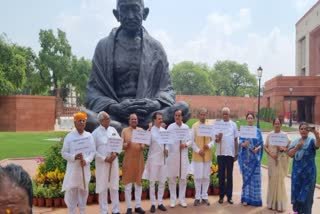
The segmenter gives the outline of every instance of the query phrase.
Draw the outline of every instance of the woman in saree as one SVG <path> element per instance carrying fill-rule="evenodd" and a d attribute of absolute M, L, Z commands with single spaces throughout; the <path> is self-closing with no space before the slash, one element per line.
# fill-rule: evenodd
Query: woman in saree
<path fill-rule="evenodd" d="M 284 181 L 285 177 L 288 173 L 289 157 L 286 152 L 290 142 L 287 134 L 281 131 L 282 122 L 279 118 L 273 119 L 273 125 L 274 131 L 268 134 L 265 145 L 265 152 L 267 153 L 268 163 L 268 179 L 267 202 L 267 206 L 269 209 L 276 210 L 280 212 L 286 211 L 287 203 L 288 199 Z M 284 135 L 287 139 L 287 146 L 278 146 L 270 144 L 270 136 L 275 134 L 279 134 Z"/>
<path fill-rule="evenodd" d="M 261 160 L 263 152 L 263 138 L 261 132 L 259 128 L 257 128 L 256 138 L 245 138 L 240 136 L 239 145 L 239 150 L 238 159 L 240 170 L 242 174 L 243 183 L 241 197 L 241 202 L 243 205 L 262 206 L 261 187 Z M 248 126 L 253 126 L 255 117 L 253 113 L 248 113 L 246 116 Z"/>
<path fill-rule="evenodd" d="M 288 151 L 288 155 L 293 158 L 291 185 L 291 202 L 293 206 L 293 211 L 298 213 L 311 214 L 312 212 L 313 199 L 316 181 L 316 166 L 315 162 L 316 150 L 320 147 L 320 143 L 319 130 L 310 128 L 307 123 L 301 123 L 299 126 L 300 137 L 296 138 L 290 145 Z M 308 135 L 311 130 L 315 137 Z"/>

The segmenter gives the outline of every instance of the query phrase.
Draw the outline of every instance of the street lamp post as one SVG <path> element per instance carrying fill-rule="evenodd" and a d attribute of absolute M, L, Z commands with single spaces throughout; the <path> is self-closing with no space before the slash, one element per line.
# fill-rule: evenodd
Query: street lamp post
<path fill-rule="evenodd" d="M 292 127 L 292 96 L 293 88 L 291 87 L 289 88 L 290 94 L 290 103 L 289 107 L 290 115 L 289 123 L 289 127 Z"/>
<path fill-rule="evenodd" d="M 263 70 L 261 66 L 259 66 L 259 68 L 257 70 L 257 75 L 259 83 L 258 102 L 258 108 L 257 123 L 257 128 L 260 128 L 260 102 L 261 86 L 261 82 L 262 72 Z"/>

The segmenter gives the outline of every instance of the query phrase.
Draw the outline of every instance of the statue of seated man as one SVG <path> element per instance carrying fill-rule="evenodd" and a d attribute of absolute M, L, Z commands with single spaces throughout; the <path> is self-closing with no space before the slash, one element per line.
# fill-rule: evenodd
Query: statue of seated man
<path fill-rule="evenodd" d="M 98 125 L 98 121 L 93 119 L 95 114 L 101 111 L 107 111 L 113 121 L 118 121 L 119 125 L 112 123 L 119 130 L 127 124 L 128 118 L 131 113 L 137 113 L 139 120 L 139 126 L 147 128 L 151 120 L 152 112 L 161 111 L 164 116 L 164 123 L 171 124 L 174 120 L 173 116 L 176 109 L 181 109 L 185 116 L 185 121 L 190 116 L 187 104 L 184 102 L 175 103 L 175 94 L 171 84 L 168 65 L 167 57 L 162 45 L 148 34 L 142 23 L 147 17 L 149 12 L 149 8 L 144 7 L 144 0 L 117 0 L 117 9 L 113 9 L 113 14 L 120 23 L 120 27 L 114 28 L 108 36 L 100 40 L 96 47 L 92 63 L 92 72 L 87 86 L 86 107 L 92 111 L 87 111 L 89 116 L 88 121 L 89 126 L 86 129 L 90 131 Z"/>

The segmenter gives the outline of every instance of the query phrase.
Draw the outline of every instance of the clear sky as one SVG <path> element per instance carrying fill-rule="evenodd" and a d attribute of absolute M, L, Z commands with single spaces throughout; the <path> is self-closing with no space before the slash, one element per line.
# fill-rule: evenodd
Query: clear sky
<path fill-rule="evenodd" d="M 144 25 L 152 36 L 161 41 L 166 51 L 171 66 L 184 60 L 190 60 L 196 62 L 204 62 L 211 66 L 218 60 L 230 59 L 242 63 L 247 63 L 251 72 L 255 73 L 260 64 L 264 70 L 262 82 L 280 74 L 287 75 L 295 75 L 295 24 L 318 0 L 195 0 L 145 0 L 145 5 L 150 8 L 150 14 Z M 6 33 L 10 40 L 21 45 L 32 47 L 37 53 L 40 49 L 38 39 L 39 29 L 54 29 L 59 28 L 67 33 L 67 37 L 75 55 L 91 59 L 96 45 L 99 40 L 108 35 L 112 28 L 119 25 L 114 18 L 112 13 L 116 0 L 0 0 L 0 33 Z"/>

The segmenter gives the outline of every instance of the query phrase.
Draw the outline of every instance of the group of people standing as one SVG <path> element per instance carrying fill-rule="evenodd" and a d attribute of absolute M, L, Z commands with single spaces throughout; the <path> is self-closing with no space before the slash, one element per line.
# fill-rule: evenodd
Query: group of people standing
<path fill-rule="evenodd" d="M 218 164 L 219 188 L 219 203 L 223 204 L 225 195 L 229 204 L 233 204 L 232 196 L 233 186 L 233 170 L 234 162 L 238 160 L 243 180 L 241 199 L 242 205 L 262 206 L 261 187 L 261 161 L 264 150 L 268 156 L 268 182 L 267 204 L 268 208 L 283 212 L 287 206 L 287 195 L 284 183 L 284 179 L 288 171 L 289 157 L 293 157 L 292 188 L 291 201 L 293 205 L 293 210 L 299 213 L 311 213 L 316 174 L 315 161 L 315 152 L 320 146 L 319 131 L 313 130 L 316 138 L 308 137 L 309 129 L 307 124 L 302 123 L 299 128 L 301 137 L 290 143 L 289 138 L 287 146 L 275 146 L 269 143 L 269 136 L 273 133 L 281 133 L 281 120 L 277 118 L 272 122 L 275 130 L 268 135 L 264 146 L 261 130 L 257 128 L 257 134 L 255 138 L 245 138 L 240 136 L 237 126 L 230 118 L 230 109 L 225 106 L 222 110 L 222 120 L 220 121 L 225 128 L 224 132 L 207 136 L 199 136 L 198 132 L 199 126 L 208 124 L 206 109 L 200 109 L 198 115 L 199 121 L 192 125 L 191 136 L 167 145 L 159 143 L 160 132 L 165 131 L 163 127 L 162 115 L 159 111 L 152 116 L 153 122 L 150 128 L 151 140 L 146 165 L 144 161 L 143 151 L 146 145 L 138 142 L 132 142 L 133 130 L 143 130 L 138 127 L 138 115 L 133 113 L 129 117 L 128 122 L 129 126 L 123 130 L 120 136 L 114 128 L 110 126 L 110 117 L 104 110 L 98 114 L 100 126 L 91 134 L 84 130 L 86 123 L 87 115 L 82 112 L 75 114 L 74 121 L 76 129 L 71 132 L 65 137 L 61 155 L 67 160 L 67 167 L 62 189 L 65 193 L 65 200 L 68 207 L 69 213 L 75 213 L 78 205 L 80 213 L 85 213 L 86 202 L 88 194 L 88 184 L 90 180 L 90 164 L 94 157 L 96 166 L 96 191 L 99 195 L 100 213 L 108 213 L 108 188 L 112 204 L 112 213 L 119 213 L 119 170 L 118 153 L 105 151 L 104 146 L 112 136 L 122 138 L 124 154 L 122 166 L 122 180 L 125 186 L 125 199 L 127 207 L 127 213 L 146 213 L 141 206 L 142 178 L 150 181 L 150 212 L 154 213 L 157 209 L 161 211 L 168 211 L 162 201 L 167 178 L 170 194 L 170 207 L 175 208 L 177 199 L 177 182 L 179 187 L 178 202 L 181 207 L 186 208 L 187 204 L 185 198 L 187 178 L 188 173 L 194 175 L 195 193 L 194 207 L 201 204 L 210 205 L 207 192 L 209 186 L 212 158 L 212 147 L 216 144 L 216 152 Z M 167 130 L 188 129 L 187 125 L 182 122 L 183 114 L 179 109 L 174 112 L 175 122 L 169 125 Z M 78 153 L 71 145 L 75 143 L 83 142 L 86 146 L 85 152 Z M 255 115 L 249 112 L 246 116 L 248 126 L 254 126 Z M 131 199 L 132 185 L 134 185 L 135 207 L 133 210 Z M 193 148 L 191 164 L 188 157 L 188 148 Z M 155 193 L 155 185 L 158 181 L 157 201 Z"/>
<path fill-rule="evenodd" d="M 241 198 L 242 205 L 262 206 L 261 189 L 261 162 L 263 150 L 267 153 L 268 165 L 268 178 L 267 201 L 267 208 L 281 212 L 286 211 L 288 200 L 284 180 L 288 172 L 290 157 L 293 158 L 291 185 L 291 203 L 295 213 L 311 214 L 312 210 L 313 198 L 316 181 L 316 170 L 315 159 L 316 151 L 320 146 L 319 130 L 312 128 L 304 122 L 299 125 L 299 130 L 300 136 L 291 142 L 285 132 L 281 131 L 282 121 L 278 118 L 273 119 L 273 126 L 274 130 L 268 134 L 264 146 L 262 135 L 260 129 L 257 129 L 257 137 L 249 139 L 241 137 L 239 139 L 239 164 L 243 182 Z M 270 137 L 275 134 L 282 134 L 286 139 L 287 144 L 282 146 L 274 145 L 270 142 Z M 247 126 L 253 126 L 255 116 L 251 113 L 246 114 Z M 313 132 L 314 136 L 309 136 L 309 131 Z"/>

